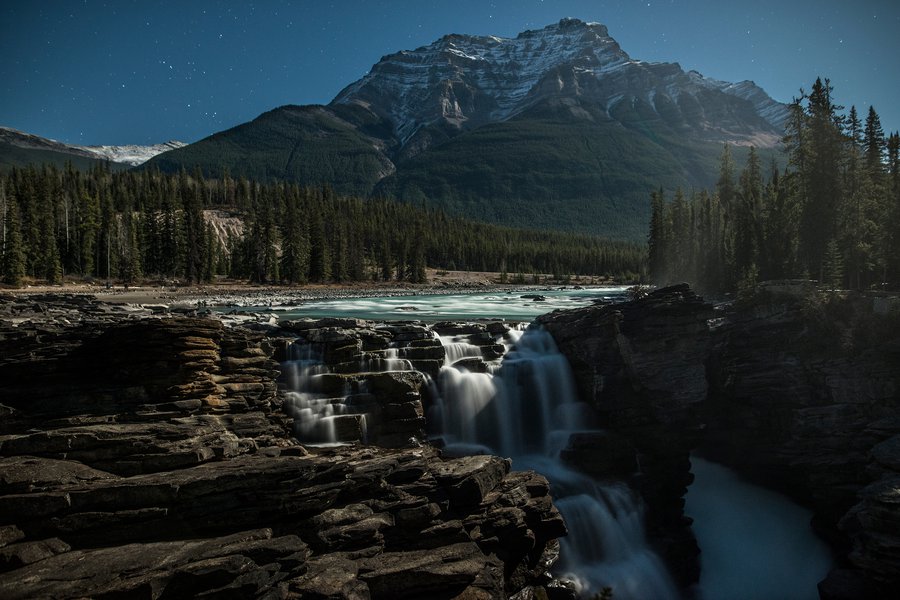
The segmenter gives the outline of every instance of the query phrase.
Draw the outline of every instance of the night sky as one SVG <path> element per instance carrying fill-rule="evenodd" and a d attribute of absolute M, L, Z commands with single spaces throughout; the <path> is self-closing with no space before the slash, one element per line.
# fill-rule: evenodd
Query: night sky
<path fill-rule="evenodd" d="M 0 10 L 0 124 L 69 143 L 88 144 L 154 143 L 174 139 L 190 142 L 246 121 L 278 105 L 327 103 L 344 87 L 365 74 L 382 55 L 425 45 L 450 32 L 513 37 L 524 29 L 539 29 L 566 16 L 604 23 L 623 49 L 636 59 L 677 62 L 704 75 L 730 81 L 752 79 L 778 100 L 788 102 L 819 75 L 831 77 L 836 102 L 866 113 L 871 103 L 880 114 L 886 132 L 900 129 L 900 4 L 897 0 L 610 0 L 522 0 L 284 1 L 228 2 L 123 0 L 39 1 L 4 1 Z"/>

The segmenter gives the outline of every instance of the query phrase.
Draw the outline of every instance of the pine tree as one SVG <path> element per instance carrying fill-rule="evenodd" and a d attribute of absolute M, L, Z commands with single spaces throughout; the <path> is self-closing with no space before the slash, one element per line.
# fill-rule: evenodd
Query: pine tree
<path fill-rule="evenodd" d="M 762 180 L 760 164 L 755 148 L 751 146 L 747 164 L 740 177 L 740 189 L 733 204 L 733 216 L 731 220 L 733 228 L 735 271 L 740 278 L 745 278 L 750 271 L 758 272 L 759 252 L 764 243 L 762 216 Z"/>
<path fill-rule="evenodd" d="M 810 272 L 818 275 L 820 279 L 824 276 L 823 263 L 826 246 L 836 236 L 837 212 L 842 203 L 842 187 L 840 179 L 840 161 L 843 138 L 837 125 L 840 121 L 837 112 L 840 108 L 831 101 L 832 88 L 829 80 L 816 79 L 809 96 L 808 117 L 808 138 L 809 148 L 806 172 L 800 174 L 804 181 L 806 193 L 801 209 L 800 228 L 800 248 L 802 257 Z"/>
<path fill-rule="evenodd" d="M 866 120 L 863 143 L 865 152 L 867 170 L 871 173 L 883 173 L 884 166 L 883 163 L 886 146 L 885 137 L 881 124 L 880 119 L 874 107 L 870 106 Z"/>
<path fill-rule="evenodd" d="M 321 217 L 315 210 L 310 215 L 309 227 L 310 235 L 310 257 L 309 280 L 315 282 L 323 282 L 330 279 L 330 271 L 331 261 L 326 240 L 324 223 Z"/>
<path fill-rule="evenodd" d="M 694 237 L 688 204 L 681 188 L 677 188 L 670 208 L 671 218 L 671 241 L 670 246 L 673 257 L 673 273 L 678 279 L 690 281 L 693 279 L 690 269 L 692 262 L 690 246 Z"/>
<path fill-rule="evenodd" d="M 895 132 L 890 136 L 887 144 L 888 164 L 890 179 L 886 214 L 886 218 L 883 222 L 881 241 L 884 257 L 881 281 L 894 289 L 900 289 L 900 133 Z"/>
<path fill-rule="evenodd" d="M 834 238 L 827 242 L 823 260 L 823 283 L 827 285 L 831 290 L 839 289 L 843 280 L 844 274 L 844 261 L 838 243 Z"/>
<path fill-rule="evenodd" d="M 306 224 L 300 217 L 296 198 L 291 198 L 286 202 L 285 213 L 282 228 L 282 240 L 281 273 L 283 281 L 292 284 L 301 284 L 306 282 L 308 277 L 310 256 L 309 239 Z"/>
<path fill-rule="evenodd" d="M 765 279 L 779 279 L 794 276 L 798 271 L 797 257 L 799 208 L 795 191 L 790 188 L 795 179 L 780 174 L 773 158 L 770 180 L 766 188 L 765 246 L 760 275 Z"/>
<path fill-rule="evenodd" d="M 79 217 L 76 226 L 76 234 L 80 239 L 80 253 L 79 264 L 81 273 L 85 275 L 98 275 L 95 259 L 97 252 L 97 240 L 99 235 L 100 217 L 100 208 L 98 198 L 94 195 L 90 194 L 84 189 L 80 195 L 82 208 L 79 212 Z"/>

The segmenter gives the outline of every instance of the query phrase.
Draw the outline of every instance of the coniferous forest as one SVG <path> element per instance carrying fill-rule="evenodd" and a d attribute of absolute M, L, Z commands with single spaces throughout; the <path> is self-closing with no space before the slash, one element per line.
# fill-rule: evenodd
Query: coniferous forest
<path fill-rule="evenodd" d="M 297 284 L 312 282 L 387 281 L 424 282 L 427 267 L 451 270 L 498 271 L 510 281 L 532 282 L 534 273 L 552 274 L 557 278 L 594 274 L 629 280 L 639 277 L 646 262 L 646 250 L 638 245 L 575 234 L 507 228 L 448 216 L 439 210 L 391 202 L 338 196 L 329 188 L 307 188 L 281 183 L 260 184 L 227 176 L 206 179 L 198 172 L 167 175 L 155 170 L 113 172 L 101 165 L 87 172 L 48 166 L 11 170 L 0 177 L 0 267 L 3 283 L 20 286 L 26 277 L 56 284 L 64 277 L 111 279 L 127 283 L 148 279 L 200 283 L 222 276 L 262 283 Z"/>
<path fill-rule="evenodd" d="M 874 107 L 862 118 L 853 106 L 847 113 L 833 102 L 833 90 L 828 80 L 817 79 L 808 94 L 803 92 L 792 104 L 784 142 L 788 166 L 763 165 L 753 148 L 740 172 L 728 145 L 724 147 L 716 189 L 687 194 L 677 189 L 671 199 L 661 190 L 651 194 L 652 214 L 648 238 L 650 278 L 658 284 L 687 280 L 705 292 L 717 293 L 748 288 L 758 281 L 788 278 L 810 278 L 835 289 L 900 288 L 900 137 L 896 132 L 886 137 Z"/>

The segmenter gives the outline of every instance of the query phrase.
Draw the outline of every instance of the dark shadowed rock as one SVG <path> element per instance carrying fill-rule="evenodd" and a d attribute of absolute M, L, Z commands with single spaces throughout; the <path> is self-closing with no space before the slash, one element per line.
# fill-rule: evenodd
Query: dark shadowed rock
<path fill-rule="evenodd" d="M 697 544 L 683 515 L 683 497 L 692 479 L 688 454 L 697 443 L 700 422 L 696 416 L 707 397 L 708 386 L 705 366 L 712 343 L 708 322 L 714 315 L 713 308 L 694 293 L 686 284 L 655 290 L 644 298 L 620 304 L 602 305 L 550 313 L 537 319 L 551 334 L 571 365 L 580 397 L 589 401 L 604 426 L 614 434 L 574 435 L 561 456 L 568 462 L 597 478 L 626 477 L 648 505 L 648 533 L 682 585 L 696 581 L 699 573 Z M 633 468 L 640 462 L 640 474 Z"/>

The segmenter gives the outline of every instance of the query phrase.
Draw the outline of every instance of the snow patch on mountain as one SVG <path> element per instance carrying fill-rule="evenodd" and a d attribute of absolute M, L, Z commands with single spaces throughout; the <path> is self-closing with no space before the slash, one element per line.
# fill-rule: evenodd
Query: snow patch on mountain
<path fill-rule="evenodd" d="M 148 146 L 136 145 L 115 146 L 111 145 L 97 146 L 85 146 L 68 144 L 7 127 L 0 126 L 0 142 L 4 142 L 21 148 L 52 151 L 100 160 L 107 160 L 118 163 L 136 166 L 163 152 L 183 147 L 185 143 L 178 141 L 172 141 Z"/>
<path fill-rule="evenodd" d="M 422 125 L 449 116 L 466 119 L 476 115 L 483 121 L 502 121 L 518 111 L 523 101 L 546 74 L 558 66 L 569 63 L 586 70 L 606 72 L 631 60 L 610 35 L 604 25 L 589 24 L 573 19 L 564 19 L 541 30 L 524 31 L 514 39 L 450 34 L 427 46 L 386 56 L 363 78 L 347 87 L 335 98 L 334 103 L 358 103 L 387 107 L 388 116 L 397 126 L 398 137 L 404 142 Z M 462 118 L 456 111 L 451 115 L 427 109 L 437 86 L 463 100 Z"/>
<path fill-rule="evenodd" d="M 133 145 L 113 146 L 109 145 L 93 146 L 73 146 L 91 153 L 98 158 L 135 166 L 145 163 L 155 156 L 167 151 L 180 148 L 188 144 L 173 140 L 158 144 L 146 146 L 140 145 Z"/>

